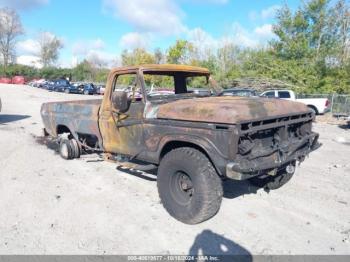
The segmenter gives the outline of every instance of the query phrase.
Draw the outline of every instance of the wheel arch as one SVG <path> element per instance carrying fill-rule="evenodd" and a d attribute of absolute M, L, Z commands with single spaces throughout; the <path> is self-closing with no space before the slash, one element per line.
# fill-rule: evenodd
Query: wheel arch
<path fill-rule="evenodd" d="M 318 115 L 319 113 L 319 112 L 316 106 L 308 104 L 307 107 L 315 111 L 315 114 Z"/>
<path fill-rule="evenodd" d="M 61 124 L 59 124 L 58 126 L 57 124 L 56 130 L 56 134 L 58 135 L 66 133 L 68 133 L 72 134 L 72 133 L 69 127 L 65 125 Z"/>
<path fill-rule="evenodd" d="M 211 151 L 207 146 L 202 143 L 200 143 L 188 140 L 183 140 L 175 139 L 173 140 L 169 140 L 163 144 L 163 145 L 160 150 L 158 158 L 160 162 L 163 157 L 168 153 L 173 150 L 178 148 L 187 147 L 193 148 L 199 151 L 205 155 L 212 164 L 215 169 L 220 176 L 224 176 L 224 171 L 222 167 L 223 165 L 218 164 L 223 160 L 219 157 L 217 153 L 213 152 L 213 148 Z"/>

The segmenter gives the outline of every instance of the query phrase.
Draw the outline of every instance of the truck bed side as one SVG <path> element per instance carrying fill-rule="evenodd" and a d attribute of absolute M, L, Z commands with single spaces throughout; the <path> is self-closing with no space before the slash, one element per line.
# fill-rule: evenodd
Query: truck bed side
<path fill-rule="evenodd" d="M 90 137 L 96 138 L 100 148 L 102 144 L 102 140 L 99 129 L 98 116 L 99 111 L 102 100 L 100 98 L 95 100 L 86 100 L 72 101 L 48 103 L 42 104 L 41 113 L 42 119 L 47 133 L 56 138 L 61 133 L 65 133 L 69 128 L 69 130 L 75 138 Z"/>
<path fill-rule="evenodd" d="M 323 114 L 329 111 L 330 110 L 329 103 L 327 103 L 328 99 L 326 98 L 303 98 L 299 99 L 299 98 L 295 100 L 298 102 L 300 102 L 310 107 L 311 106 L 317 109 L 317 113 L 322 114 Z"/>

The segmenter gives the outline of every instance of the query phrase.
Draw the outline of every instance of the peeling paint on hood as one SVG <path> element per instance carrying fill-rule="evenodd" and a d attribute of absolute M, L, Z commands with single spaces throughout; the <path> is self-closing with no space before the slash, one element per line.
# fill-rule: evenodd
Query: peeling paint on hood
<path fill-rule="evenodd" d="M 305 113 L 309 111 L 305 104 L 278 99 L 262 98 L 225 97 L 207 97 L 203 98 L 184 99 L 175 101 L 160 105 L 158 109 L 157 116 L 158 119 L 168 119 L 189 121 L 206 122 L 229 124 L 233 124 L 244 121 L 251 121 L 258 120 L 286 115 Z"/>

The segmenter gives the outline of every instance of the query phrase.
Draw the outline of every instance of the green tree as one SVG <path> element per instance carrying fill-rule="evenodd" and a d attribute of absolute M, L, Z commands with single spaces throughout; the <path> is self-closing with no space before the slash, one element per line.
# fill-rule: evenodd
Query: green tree
<path fill-rule="evenodd" d="M 123 51 L 121 57 L 123 66 L 128 66 L 144 64 L 150 64 L 155 63 L 155 58 L 153 54 L 146 51 L 145 49 L 141 48 L 137 48 L 130 52 L 126 50 Z"/>
<path fill-rule="evenodd" d="M 85 60 L 80 63 L 74 68 L 73 69 L 73 80 L 76 81 L 93 81 L 94 77 L 94 70 L 92 65 L 86 60 Z"/>
<path fill-rule="evenodd" d="M 274 48 L 276 52 L 277 56 L 286 59 L 300 59 L 308 57 L 311 55 L 309 47 L 308 38 L 308 33 L 309 25 L 307 20 L 302 10 L 299 9 L 294 15 L 288 6 L 285 6 L 279 10 L 278 10 L 276 18 L 278 23 L 273 27 L 273 31 L 277 36 L 279 38 L 271 43 Z"/>
<path fill-rule="evenodd" d="M 168 63 L 177 64 L 190 64 L 191 53 L 194 49 L 193 44 L 186 40 L 177 40 L 175 44 L 175 45 L 170 47 L 167 53 L 167 61 Z"/>

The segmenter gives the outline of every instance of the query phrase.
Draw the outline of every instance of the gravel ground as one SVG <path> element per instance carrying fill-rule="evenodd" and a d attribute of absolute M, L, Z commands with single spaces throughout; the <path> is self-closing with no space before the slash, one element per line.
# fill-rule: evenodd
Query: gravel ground
<path fill-rule="evenodd" d="M 255 254 L 350 254 L 350 130 L 343 126 L 315 123 L 315 130 L 320 133 L 323 147 L 312 154 L 298 169 L 293 179 L 281 189 L 268 193 L 242 182 L 228 181 L 224 182 L 225 194 L 220 211 L 213 219 L 195 226 L 184 225 L 168 215 L 161 205 L 156 188 L 156 178 L 151 174 L 133 175 L 117 170 L 115 164 L 101 161 L 97 155 L 85 156 L 78 160 L 64 161 L 54 151 L 39 143 L 36 137 L 41 135 L 40 107 L 43 102 L 76 99 L 90 99 L 91 97 L 48 92 L 44 90 L 22 86 L 0 85 L 0 96 L 3 106 L 0 118 L 0 254 L 7 254 Z"/>

